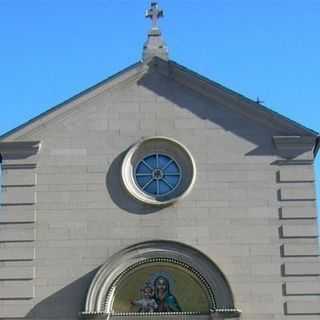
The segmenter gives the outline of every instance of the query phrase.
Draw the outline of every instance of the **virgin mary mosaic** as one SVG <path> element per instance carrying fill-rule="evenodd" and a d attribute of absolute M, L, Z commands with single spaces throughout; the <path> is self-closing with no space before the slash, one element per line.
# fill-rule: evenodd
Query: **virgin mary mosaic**
<path fill-rule="evenodd" d="M 212 306 L 213 303 L 208 290 L 195 273 L 177 264 L 165 262 L 159 262 L 155 263 L 146 263 L 135 268 L 123 276 L 116 285 L 113 297 L 112 308 L 113 312 L 129 313 L 136 312 L 134 313 L 181 312 L 192 312 L 207 313 Z"/>

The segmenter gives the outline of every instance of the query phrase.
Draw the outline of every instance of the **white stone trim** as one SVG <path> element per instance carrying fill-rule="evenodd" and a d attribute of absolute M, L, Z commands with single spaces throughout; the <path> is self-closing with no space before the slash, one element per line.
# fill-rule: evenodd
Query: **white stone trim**
<path fill-rule="evenodd" d="M 138 200 L 147 204 L 159 206 L 167 205 L 182 199 L 188 195 L 194 185 L 196 177 L 196 165 L 193 157 L 187 148 L 179 142 L 174 139 L 162 136 L 152 136 L 154 137 L 143 138 L 131 147 L 128 151 L 123 161 L 121 171 L 122 179 L 123 183 L 129 194 Z M 178 186 L 174 192 L 170 192 L 167 196 L 153 196 L 145 193 L 137 186 L 134 175 L 137 159 L 135 159 L 139 153 L 143 154 L 145 150 L 146 155 L 152 152 L 158 152 L 160 151 L 175 159 L 178 164 L 186 174 L 182 179 L 182 183 Z M 176 154 L 180 155 L 178 160 Z"/>
<path fill-rule="evenodd" d="M 138 263 L 142 263 L 149 259 L 172 259 L 189 266 L 198 272 L 204 278 L 214 295 L 215 304 L 213 308 L 214 312 L 219 312 L 223 310 L 239 310 L 234 307 L 234 301 L 231 289 L 225 277 L 216 265 L 207 257 L 196 249 L 180 243 L 171 241 L 150 241 L 137 244 L 123 250 L 111 257 L 99 270 L 93 280 L 87 294 L 85 310 L 81 315 L 94 314 L 112 314 L 112 310 L 110 309 L 110 305 L 105 306 L 108 299 L 108 295 L 112 294 L 111 290 L 115 282 L 131 267 Z"/>

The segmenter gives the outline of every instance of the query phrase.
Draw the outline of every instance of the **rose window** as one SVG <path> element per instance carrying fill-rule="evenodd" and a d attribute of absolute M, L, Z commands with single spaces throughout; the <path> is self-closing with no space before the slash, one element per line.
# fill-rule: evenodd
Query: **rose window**
<path fill-rule="evenodd" d="M 181 180 L 181 170 L 175 160 L 168 156 L 160 153 L 154 153 L 156 154 L 149 155 L 140 161 L 137 166 L 135 172 L 135 176 L 136 182 L 140 189 L 144 192 L 151 195 L 156 195 L 160 196 L 165 195 L 169 193 L 175 189 L 179 184 Z"/>

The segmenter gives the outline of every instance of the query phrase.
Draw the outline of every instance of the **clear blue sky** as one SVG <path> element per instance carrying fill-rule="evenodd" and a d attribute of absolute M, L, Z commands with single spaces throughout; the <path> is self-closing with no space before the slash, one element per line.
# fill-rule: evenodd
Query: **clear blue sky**
<path fill-rule="evenodd" d="M 161 27 L 170 51 L 170 58 L 253 99 L 259 96 L 267 106 L 315 130 L 320 132 L 320 62 L 319 20 L 320 0 L 160 0 L 166 16 L 161 22 Z M 0 0 L 0 76 L 1 101 L 0 135 L 51 107 L 140 59 L 142 48 L 150 23 L 144 17 L 144 11 L 150 5 L 147 0 L 15 0 Z M 319 186 L 320 164 L 317 160 L 317 180 Z"/>

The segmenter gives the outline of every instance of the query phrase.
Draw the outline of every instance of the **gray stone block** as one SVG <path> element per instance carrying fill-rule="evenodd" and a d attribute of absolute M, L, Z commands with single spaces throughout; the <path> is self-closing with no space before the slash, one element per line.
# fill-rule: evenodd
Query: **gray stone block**
<path fill-rule="evenodd" d="M 302 207 L 298 206 L 300 207 L 281 207 L 280 212 L 280 217 L 283 219 L 316 219 L 317 217 L 317 212 L 315 207 Z"/>
<path fill-rule="evenodd" d="M 320 264 L 319 260 L 314 262 L 286 262 L 284 265 L 284 275 L 287 276 L 316 276 L 320 275 Z"/>
<path fill-rule="evenodd" d="M 27 186 L 29 187 L 5 187 L 1 190 L 2 196 L 0 200 L 2 205 L 3 204 L 8 205 L 8 204 L 12 205 L 13 204 L 34 204 L 35 202 L 35 187 L 31 187 Z"/>
<path fill-rule="evenodd" d="M 314 181 L 314 173 L 312 165 L 292 165 L 290 166 L 282 166 L 279 172 L 279 178 L 280 182 L 310 182 Z"/>
<path fill-rule="evenodd" d="M 15 246 L 17 247 L 0 248 L 0 261 L 22 261 L 33 260 L 35 257 L 35 249 L 30 247 L 23 247 Z"/>
<path fill-rule="evenodd" d="M 318 278 L 314 278 L 309 280 L 305 280 L 302 282 L 295 282 L 287 281 L 285 284 L 285 291 L 286 295 L 320 295 L 320 279 Z"/>
<path fill-rule="evenodd" d="M 316 224 L 312 225 L 282 225 L 281 230 L 281 236 L 284 238 L 317 238 L 318 236 L 318 229 Z"/>
<path fill-rule="evenodd" d="M 0 300 L 6 299 L 32 299 L 34 296 L 34 286 L 32 282 L 33 281 L 3 281 L 2 283 L 1 281 L 0 292 Z"/>
<path fill-rule="evenodd" d="M 288 243 L 290 244 L 284 244 L 282 248 L 283 255 L 286 257 L 297 257 L 318 256 L 320 255 L 320 251 L 318 243 L 310 244 L 294 244 Z"/>
<path fill-rule="evenodd" d="M 299 184 L 299 187 L 281 187 L 280 192 L 280 198 L 282 201 L 297 200 L 315 200 L 316 196 L 313 184 Z"/>
<path fill-rule="evenodd" d="M 16 263 L 17 267 L 11 267 L 13 266 L 5 267 L 0 267 L 0 280 L 29 280 L 34 278 L 34 273 L 35 271 L 33 267 L 25 267 L 21 266 L 21 267 L 18 266 L 18 262 Z M 1 283 L 0 281 L 0 285 L 1 287 Z"/>
<path fill-rule="evenodd" d="M 34 241 L 35 239 L 35 230 L 32 228 L 27 229 L 22 227 L 23 226 L 17 226 L 13 228 L 9 228 L 4 226 L 0 227 L 0 242 L 25 242 Z"/>
<path fill-rule="evenodd" d="M 0 207 L 0 223 L 30 223 L 35 222 L 35 210 L 33 206 L 27 205 L 29 206 L 6 206 Z"/>
<path fill-rule="evenodd" d="M 2 171 L 1 178 L 1 182 L 2 186 L 12 186 L 31 185 L 35 185 L 36 181 L 36 178 L 34 170 L 30 169 L 7 169 Z"/>
<path fill-rule="evenodd" d="M 303 301 L 299 300 L 291 301 L 286 302 L 285 308 L 286 310 L 286 314 L 291 315 L 320 315 L 320 298 L 318 298 L 312 301 Z"/>
<path fill-rule="evenodd" d="M 18 318 L 24 318 L 29 314 L 32 309 L 34 305 L 34 303 L 30 300 L 12 300 L 8 299 L 10 300 L 0 300 L 0 312 L 1 316 L 5 319 Z"/>

